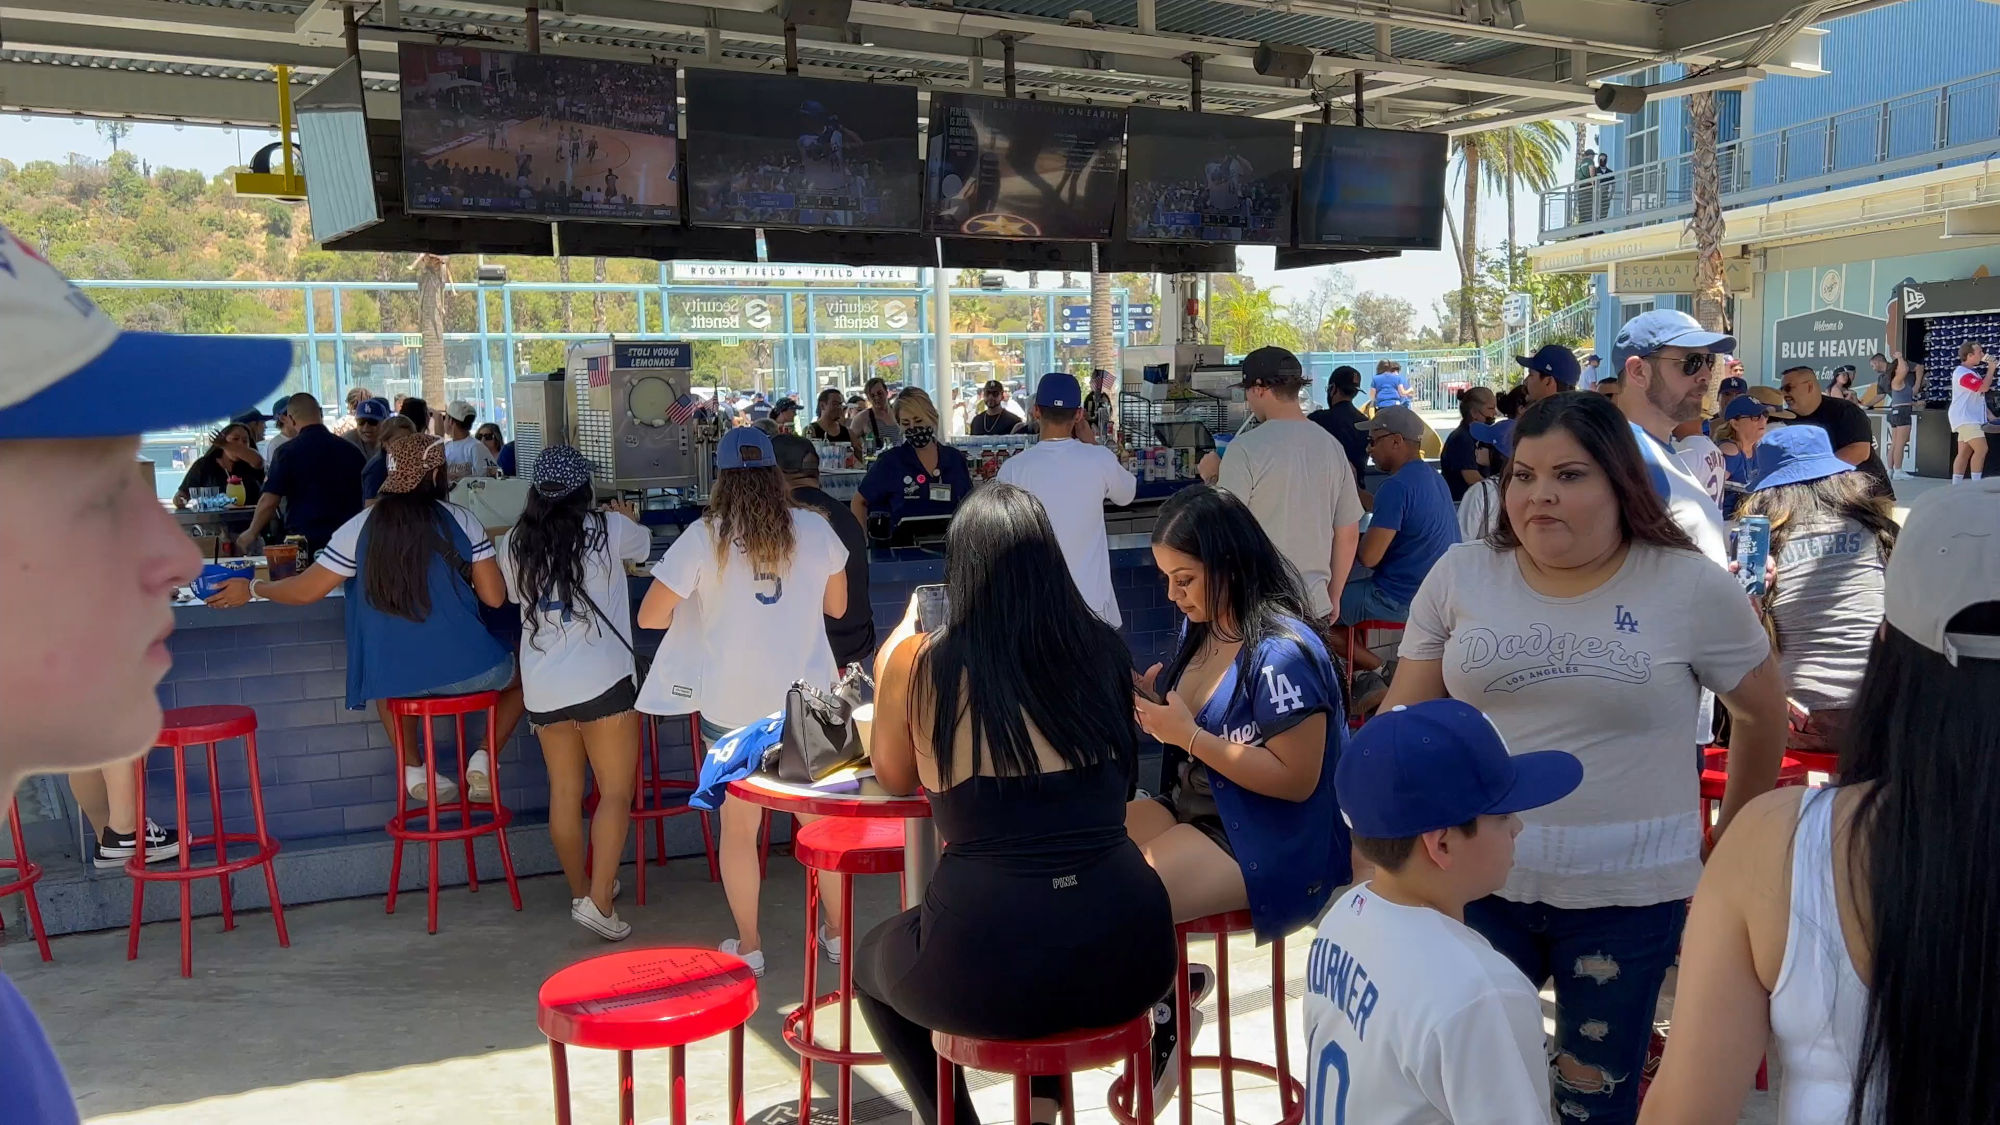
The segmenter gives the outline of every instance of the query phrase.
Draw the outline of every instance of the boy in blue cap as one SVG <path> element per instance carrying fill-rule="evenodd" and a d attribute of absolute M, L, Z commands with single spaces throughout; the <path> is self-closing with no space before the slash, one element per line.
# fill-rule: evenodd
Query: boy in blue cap
<path fill-rule="evenodd" d="M 1327 910 L 1311 948 L 1306 978 L 1307 1100 L 1325 1119 L 1400 1125 L 1518 1124 L 1550 1121 L 1550 1084 L 1541 1004 L 1535 989 L 1516 966 L 1464 923 L 1464 905 L 1499 890 L 1508 878 L 1521 811 L 1554 803 L 1571 793 L 1583 779 L 1580 761 L 1561 750 L 1511 755 L 1500 734 L 1481 712 L 1460 700 L 1438 699 L 1382 713 L 1357 732 L 1336 766 L 1336 790 L 1356 848 L 1377 870 Z"/>

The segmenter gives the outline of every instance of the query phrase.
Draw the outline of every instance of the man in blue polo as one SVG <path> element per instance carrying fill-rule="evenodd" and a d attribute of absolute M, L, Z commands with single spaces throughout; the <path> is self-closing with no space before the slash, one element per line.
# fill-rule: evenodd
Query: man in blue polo
<path fill-rule="evenodd" d="M 156 688 L 171 662 L 172 590 L 197 574 L 201 555 L 140 477 L 136 464 L 139 433 L 212 422 L 274 390 L 289 370 L 291 348 L 285 341 L 126 333 L 30 248 L 0 227 L 0 512 L 0 699 L 0 793 L 11 794 L 27 774 L 72 772 L 132 760 L 156 739 L 163 718 Z M 79 1119 L 60 1066 L 35 1018 L 9 981 L 0 976 L 0 1119 L 11 1125 L 71 1125 Z"/>
<path fill-rule="evenodd" d="M 1560 393 L 1576 390 L 1581 376 L 1581 369 L 1573 350 L 1556 343 L 1542 346 L 1533 356 L 1517 356 L 1517 362 L 1526 372 L 1523 385 L 1526 391 L 1528 403 L 1533 403 Z"/>

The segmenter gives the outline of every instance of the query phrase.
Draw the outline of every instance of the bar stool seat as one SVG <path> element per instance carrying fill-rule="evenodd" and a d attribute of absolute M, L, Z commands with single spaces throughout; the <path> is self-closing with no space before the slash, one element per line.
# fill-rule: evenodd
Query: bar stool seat
<path fill-rule="evenodd" d="M 41 916 L 34 886 L 42 876 L 44 868 L 27 857 L 23 835 L 19 825 L 18 800 L 10 802 L 8 820 L 13 851 L 10 859 L 0 859 L 0 871 L 13 871 L 17 875 L 12 880 L 0 883 L 0 897 L 17 893 L 22 894 L 31 934 L 38 946 L 41 958 L 46 963 L 53 959 Z"/>
<path fill-rule="evenodd" d="M 852 963 L 853 901 L 851 879 L 854 875 L 901 874 L 904 866 L 904 822 L 898 819 L 866 817 L 828 817 L 803 825 L 794 838 L 794 854 L 807 871 L 804 996 L 801 1006 L 786 1016 L 782 1030 L 783 1039 L 800 1057 L 800 1121 L 810 1120 L 814 1062 L 826 1062 L 838 1067 L 837 1098 L 838 1125 L 850 1125 L 852 1067 L 885 1062 L 882 1054 L 852 1050 Z M 818 919 L 822 872 L 837 876 L 841 890 L 840 928 L 845 942 L 837 991 L 818 994 Z M 820 1008 L 839 1006 L 839 1035 L 837 1048 L 820 1045 L 815 1038 L 814 1017 Z"/>
<path fill-rule="evenodd" d="M 177 866 L 148 868 L 146 853 L 146 755 L 136 760 L 136 851 L 123 868 L 133 883 L 132 910 L 128 939 L 128 960 L 137 959 L 146 883 L 171 880 L 180 884 L 181 976 L 191 978 L 191 882 L 208 878 L 217 878 L 224 931 L 235 929 L 231 875 L 254 866 L 263 866 L 269 902 L 281 948 L 290 944 L 272 862 L 281 845 L 269 835 L 264 813 L 256 743 L 257 717 L 251 707 L 212 705 L 166 710 L 157 744 L 172 752 L 177 818 L 187 838 L 183 840 Z M 217 756 L 217 743 L 242 738 L 255 832 L 227 832 Z M 213 832 L 194 836 L 188 816 L 186 752 L 189 747 L 205 745 Z M 213 847 L 216 861 L 203 865 L 192 864 L 192 855 L 198 847 Z M 229 844 L 252 845 L 252 850 L 233 859 L 227 854 Z"/>
<path fill-rule="evenodd" d="M 1131 1090 L 1137 1075 L 1138 1120 L 1151 1123 L 1153 1114 L 1150 1067 L 1153 1024 L 1150 1012 L 1113 1028 L 1085 1030 L 1026 1041 L 991 1040 L 933 1032 L 933 1044 L 939 1055 L 937 1078 L 937 1125 L 954 1125 L 955 1105 L 954 1065 L 1012 1076 L 1016 1125 L 1029 1125 L 1031 1105 L 1030 1078 L 1047 1074 L 1062 1078 L 1062 1118 L 1064 1125 L 1075 1125 L 1075 1107 L 1071 1076 L 1076 1072 L 1124 1063 L 1127 1069 L 1114 1086 L 1114 1098 L 1119 1089 Z"/>
<path fill-rule="evenodd" d="M 466 715 L 486 713 L 488 738 L 497 727 L 498 692 L 486 691 L 458 695 L 387 699 L 386 709 L 396 718 L 394 737 L 399 775 L 405 758 L 403 717 L 418 717 L 423 727 L 423 753 L 426 776 L 426 799 L 423 805 L 412 809 L 404 799 L 384 829 L 394 842 L 385 913 L 394 914 L 406 841 L 425 842 L 428 852 L 427 932 L 436 934 L 439 886 L 439 843 L 463 840 L 469 892 L 478 892 L 474 839 L 483 835 L 494 835 L 514 911 L 523 909 L 505 832 L 513 816 L 500 800 L 498 746 L 489 755 L 488 769 L 492 800 L 474 803 L 464 781 L 467 762 Z M 433 719 L 448 718 L 455 720 L 459 786 L 459 800 L 440 804 Z M 456 822 L 447 828 L 442 818 Z"/>
<path fill-rule="evenodd" d="M 566 1046 L 617 1051 L 621 1125 L 633 1125 L 635 1118 L 632 1054 L 634 1050 L 668 1049 L 671 1122 L 682 1125 L 687 1122 L 685 1045 L 725 1032 L 729 1034 L 728 1121 L 743 1121 L 743 1028 L 758 1006 L 756 982 L 748 964 L 739 958 L 708 949 L 657 948 L 624 951 L 592 958 L 563 969 L 546 980 L 538 993 L 537 1025 L 550 1042 L 557 1125 L 570 1125 L 571 1113 Z"/>
<path fill-rule="evenodd" d="M 1706 846 L 1713 847 L 1713 820 L 1726 793 L 1728 751 L 1726 747 L 1710 746 L 1703 749 L 1703 767 L 1699 776 L 1699 796 L 1701 804 L 1703 841 Z M 1794 752 L 1787 752 L 1782 759 L 1776 783 L 1777 787 L 1800 786 L 1807 784 L 1809 768 Z"/>

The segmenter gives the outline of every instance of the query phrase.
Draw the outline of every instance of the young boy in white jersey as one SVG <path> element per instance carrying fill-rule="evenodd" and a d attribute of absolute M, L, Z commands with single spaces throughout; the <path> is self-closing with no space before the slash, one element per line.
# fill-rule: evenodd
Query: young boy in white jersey
<path fill-rule="evenodd" d="M 1535 989 L 1516 967 L 1463 922 L 1465 904 L 1501 889 L 1508 876 L 1520 823 L 1515 813 L 1553 803 L 1572 792 L 1583 778 L 1579 759 L 1557 750 L 1511 756 L 1500 734 L 1480 711 L 1458 700 L 1439 699 L 1382 713 L 1355 734 L 1337 765 L 1336 790 L 1357 851 L 1376 865 L 1376 872 L 1333 905 L 1322 920 L 1310 952 L 1303 1012 L 1307 1036 L 1307 1098 L 1312 1120 L 1350 1125 L 1513 1125 L 1551 1121 L 1550 1084 L 1541 1004 Z"/>

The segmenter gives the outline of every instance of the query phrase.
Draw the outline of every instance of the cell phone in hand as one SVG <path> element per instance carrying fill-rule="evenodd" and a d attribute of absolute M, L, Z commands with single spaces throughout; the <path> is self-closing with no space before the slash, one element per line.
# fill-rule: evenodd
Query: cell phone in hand
<path fill-rule="evenodd" d="M 918 608 L 918 631 L 922 633 L 933 633 L 944 627 L 948 620 L 949 604 L 947 588 L 941 584 L 917 586 L 915 592 Z"/>

